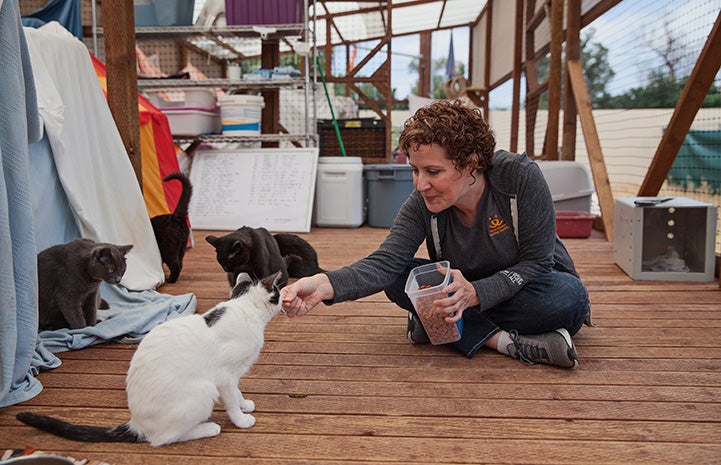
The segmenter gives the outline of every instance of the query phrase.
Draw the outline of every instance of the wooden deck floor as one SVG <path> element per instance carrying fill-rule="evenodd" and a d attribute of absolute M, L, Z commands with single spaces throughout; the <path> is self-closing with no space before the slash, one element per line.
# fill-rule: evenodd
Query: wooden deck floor
<path fill-rule="evenodd" d="M 589 291 L 598 328 L 584 327 L 575 339 L 581 363 L 575 371 L 538 365 L 529 367 L 483 348 L 471 361 L 443 347 L 413 346 L 404 338 L 406 314 L 389 303 L 382 294 L 329 307 L 319 307 L 306 317 L 291 320 L 281 315 L 269 324 L 262 357 L 240 385 L 245 395 L 256 402 L 256 425 L 248 430 L 235 429 L 220 408 L 213 416 L 223 428 L 219 437 L 157 448 L 144 444 L 85 444 L 60 439 L 20 424 L 13 416 L 19 411 L 30 410 L 90 424 L 114 424 L 128 420 L 123 378 L 135 347 L 112 344 L 61 354 L 62 367 L 38 375 L 45 388 L 40 395 L 22 405 L 0 409 L 0 451 L 28 446 L 44 451 L 105 461 L 113 465 L 150 464 L 387 464 L 571 463 L 586 464 L 721 463 L 721 292 L 717 283 L 634 282 L 613 264 L 612 247 L 595 231 L 590 239 L 566 240 Z M 200 313 L 227 297 L 228 286 L 202 231 L 195 231 L 196 247 L 189 251 L 179 282 L 159 289 L 169 294 L 196 293 Z M 364 227 L 357 229 L 315 229 L 304 237 L 317 248 L 322 266 L 332 270 L 367 254 L 383 239 L 386 230 Z"/>

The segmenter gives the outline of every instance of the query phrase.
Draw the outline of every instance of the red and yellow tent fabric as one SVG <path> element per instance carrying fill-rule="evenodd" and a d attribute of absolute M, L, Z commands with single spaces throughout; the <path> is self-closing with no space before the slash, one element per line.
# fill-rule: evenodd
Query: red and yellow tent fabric
<path fill-rule="evenodd" d="M 179 198 L 182 188 L 179 182 L 172 182 L 164 183 L 163 178 L 173 172 L 180 170 L 176 153 L 167 117 L 144 97 L 138 95 L 143 191 L 144 199 L 150 218 L 162 214 L 170 213 L 175 207 Z M 107 98 L 107 92 L 106 69 L 103 63 L 91 54 L 92 61 L 101 86 Z"/>

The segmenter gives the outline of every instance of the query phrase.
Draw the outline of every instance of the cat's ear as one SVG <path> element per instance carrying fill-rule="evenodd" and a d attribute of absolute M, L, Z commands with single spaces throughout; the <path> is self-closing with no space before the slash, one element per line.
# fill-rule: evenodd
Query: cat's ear
<path fill-rule="evenodd" d="M 219 239 L 217 236 L 211 235 L 209 235 L 205 237 L 205 240 L 214 247 L 217 248 L 218 243 Z"/>
<path fill-rule="evenodd" d="M 118 246 L 119 251 L 120 251 L 123 256 L 127 254 L 133 247 L 133 244 L 128 244 L 130 245 L 126 245 Z"/>
<path fill-rule="evenodd" d="M 252 282 L 252 278 L 246 273 L 245 274 L 244 272 L 239 274 L 236 278 L 235 286 L 236 285 L 247 282 Z"/>
<path fill-rule="evenodd" d="M 279 271 L 275 273 L 262 279 L 261 281 L 263 285 L 267 290 L 271 291 L 273 288 L 278 287 L 278 283 L 282 277 L 282 273 L 283 272 Z"/>

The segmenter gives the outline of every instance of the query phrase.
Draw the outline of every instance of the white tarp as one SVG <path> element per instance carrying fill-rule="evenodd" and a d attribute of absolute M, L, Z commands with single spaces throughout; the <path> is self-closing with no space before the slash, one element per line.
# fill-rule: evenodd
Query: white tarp
<path fill-rule="evenodd" d="M 144 201 L 131 164 L 97 78 L 86 46 L 57 23 L 50 23 L 39 29 L 25 28 L 38 97 L 38 106 L 52 149 L 60 180 L 66 193 L 82 236 L 101 242 L 134 245 L 127 257 L 128 267 L 121 284 L 131 290 L 153 289 L 163 282 L 164 277 L 160 255 Z"/>

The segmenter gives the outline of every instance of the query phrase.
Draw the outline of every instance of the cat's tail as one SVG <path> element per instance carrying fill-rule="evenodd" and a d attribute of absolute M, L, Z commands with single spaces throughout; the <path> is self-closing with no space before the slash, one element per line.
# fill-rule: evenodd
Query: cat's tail
<path fill-rule="evenodd" d="M 192 193 L 192 185 L 188 177 L 184 174 L 180 172 L 172 172 L 164 178 L 164 181 L 177 180 L 181 182 L 182 186 L 181 194 L 175 209 L 172 214 L 174 220 L 179 221 L 185 221 L 188 212 L 188 208 Z"/>
<path fill-rule="evenodd" d="M 128 442 L 132 443 L 145 442 L 144 438 L 139 435 L 130 429 L 127 423 L 112 427 L 106 427 L 82 425 L 74 425 L 64 421 L 54 418 L 29 412 L 21 412 L 16 415 L 17 419 L 26 424 L 55 435 L 71 440 L 87 442 Z"/>

